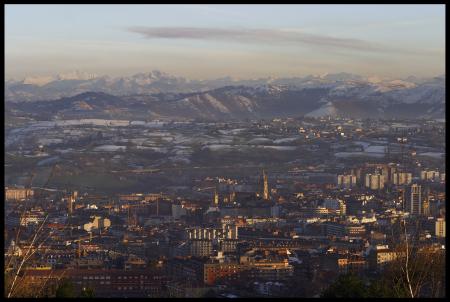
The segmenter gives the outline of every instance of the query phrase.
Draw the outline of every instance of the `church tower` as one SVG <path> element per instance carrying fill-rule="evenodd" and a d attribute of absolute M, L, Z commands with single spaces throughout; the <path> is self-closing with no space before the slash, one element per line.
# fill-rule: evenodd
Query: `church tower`
<path fill-rule="evenodd" d="M 219 202 L 219 196 L 216 188 L 214 195 L 214 206 L 218 206 Z"/>
<path fill-rule="evenodd" d="M 264 170 L 263 171 L 263 180 L 264 184 L 263 193 L 263 199 L 265 200 L 269 200 L 269 192 L 268 181 L 268 177 Z"/>

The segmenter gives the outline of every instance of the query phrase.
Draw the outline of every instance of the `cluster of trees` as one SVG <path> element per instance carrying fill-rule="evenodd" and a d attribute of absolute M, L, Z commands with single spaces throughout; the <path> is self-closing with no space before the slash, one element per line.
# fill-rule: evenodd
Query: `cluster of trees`
<path fill-rule="evenodd" d="M 61 298 L 92 298 L 96 296 L 93 289 L 88 287 L 78 291 L 70 280 L 64 278 L 51 282 L 47 282 L 48 280 L 30 282 L 25 276 L 19 279 L 19 286 L 15 287 L 13 291 L 5 293 L 7 297 L 9 293 L 11 298 L 54 298 L 52 297 Z M 9 289 L 11 286 L 12 278 L 11 274 L 5 273 L 5 289 Z"/>
<path fill-rule="evenodd" d="M 55 292 L 55 297 L 58 298 L 77 298 L 75 297 L 84 298 L 91 298 L 95 297 L 94 290 L 91 288 L 83 288 L 80 293 L 77 293 L 77 292 L 72 282 L 68 280 L 63 280 L 59 285 Z"/>
<path fill-rule="evenodd" d="M 372 279 L 363 278 L 354 274 L 341 275 L 322 293 L 322 297 L 331 298 L 439 298 L 445 297 L 445 252 L 431 247 L 421 248 L 409 248 L 408 253 L 403 249 L 405 253 L 400 257 L 386 266 L 382 272 L 382 276 L 376 279 Z"/>

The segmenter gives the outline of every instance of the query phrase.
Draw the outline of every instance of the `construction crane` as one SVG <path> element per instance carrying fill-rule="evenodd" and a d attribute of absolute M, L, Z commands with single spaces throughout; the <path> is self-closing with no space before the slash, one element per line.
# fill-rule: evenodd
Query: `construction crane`
<path fill-rule="evenodd" d="M 54 164 L 50 172 L 49 177 L 48 177 L 46 182 L 45 183 L 42 187 L 45 188 L 48 184 L 49 183 L 51 178 L 52 178 L 56 168 L 60 169 L 58 168 L 60 168 L 59 165 L 55 164 Z"/>
<path fill-rule="evenodd" d="M 137 225 L 137 217 L 136 212 L 133 208 L 137 207 L 141 207 L 143 205 L 139 204 L 132 204 L 128 203 L 127 206 L 128 213 L 127 220 L 127 224 L 129 228 L 131 224 L 132 225 Z M 132 219 L 131 215 L 132 213 L 133 217 Z M 133 213 L 130 212 L 133 211 Z"/>
<path fill-rule="evenodd" d="M 82 247 L 82 242 L 89 239 L 89 242 L 91 242 L 93 238 L 99 237 L 101 235 L 93 235 L 92 232 L 89 232 L 89 236 L 81 237 L 80 237 L 77 239 L 71 241 L 75 243 L 78 242 L 77 255 L 79 259 L 81 257 Z"/>
<path fill-rule="evenodd" d="M 196 190 L 200 192 L 203 191 L 212 189 L 216 189 L 216 187 L 215 186 L 211 186 L 213 187 L 199 188 Z"/>
<path fill-rule="evenodd" d="M 30 176 L 28 184 L 28 188 L 30 188 L 31 190 L 32 184 L 32 183 L 36 175 L 35 171 L 33 169 L 33 171 Z"/>

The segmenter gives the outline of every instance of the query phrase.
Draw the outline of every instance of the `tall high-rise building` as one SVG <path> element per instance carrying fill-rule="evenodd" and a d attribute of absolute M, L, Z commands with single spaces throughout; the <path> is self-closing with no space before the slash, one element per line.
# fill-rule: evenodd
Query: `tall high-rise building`
<path fill-rule="evenodd" d="M 435 233 L 436 237 L 445 238 L 446 235 L 445 230 L 445 219 L 443 218 L 437 218 L 436 222 L 435 223 Z"/>
<path fill-rule="evenodd" d="M 391 180 L 394 185 L 407 185 L 411 184 L 412 180 L 412 175 L 411 173 L 401 172 L 397 172 L 392 174 L 392 178 Z"/>
<path fill-rule="evenodd" d="M 351 188 L 355 186 L 356 186 L 356 176 L 352 175 L 338 175 L 337 178 L 337 184 L 339 188 Z"/>
<path fill-rule="evenodd" d="M 424 170 L 422 171 L 421 172 L 421 178 L 422 180 L 431 181 L 440 181 L 440 175 L 439 171 L 434 171 Z"/>
<path fill-rule="evenodd" d="M 264 170 L 263 171 L 263 180 L 264 184 L 263 193 L 263 199 L 265 200 L 269 200 L 269 192 L 268 181 L 268 177 Z"/>
<path fill-rule="evenodd" d="M 410 212 L 413 215 L 419 215 L 423 213 L 423 206 L 422 193 L 421 186 L 417 184 L 412 184 L 411 186 L 407 188 L 405 194 L 406 210 Z"/>
<path fill-rule="evenodd" d="M 377 190 L 382 189 L 384 188 L 385 180 L 384 176 L 379 174 L 366 174 L 365 182 L 365 186 L 371 189 L 372 190 Z"/>

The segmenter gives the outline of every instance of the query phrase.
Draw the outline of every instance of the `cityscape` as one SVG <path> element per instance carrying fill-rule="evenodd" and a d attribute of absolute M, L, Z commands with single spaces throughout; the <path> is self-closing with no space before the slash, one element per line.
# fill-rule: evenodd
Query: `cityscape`
<path fill-rule="evenodd" d="M 271 298 L 445 298 L 446 290 L 445 5 L 30 5 L 5 5 L 6 26 L 5 31 L 5 108 L 4 298 Z M 358 13 L 370 15 L 368 23 L 379 19 L 372 29 L 353 29 Z M 30 13 L 47 20 L 36 26 L 36 37 L 27 35 Z M 334 29 L 335 14 L 347 14 L 348 20 Z M 66 17 L 68 23 L 56 29 L 53 25 Z M 286 57 L 297 52 L 307 60 Z M 417 30 L 417 36 L 402 35 L 410 30 Z M 321 23 L 321 16 L 331 16 L 328 22 Z M 364 35 L 376 31 L 371 41 Z M 392 64 L 385 56 L 393 56 Z"/>

